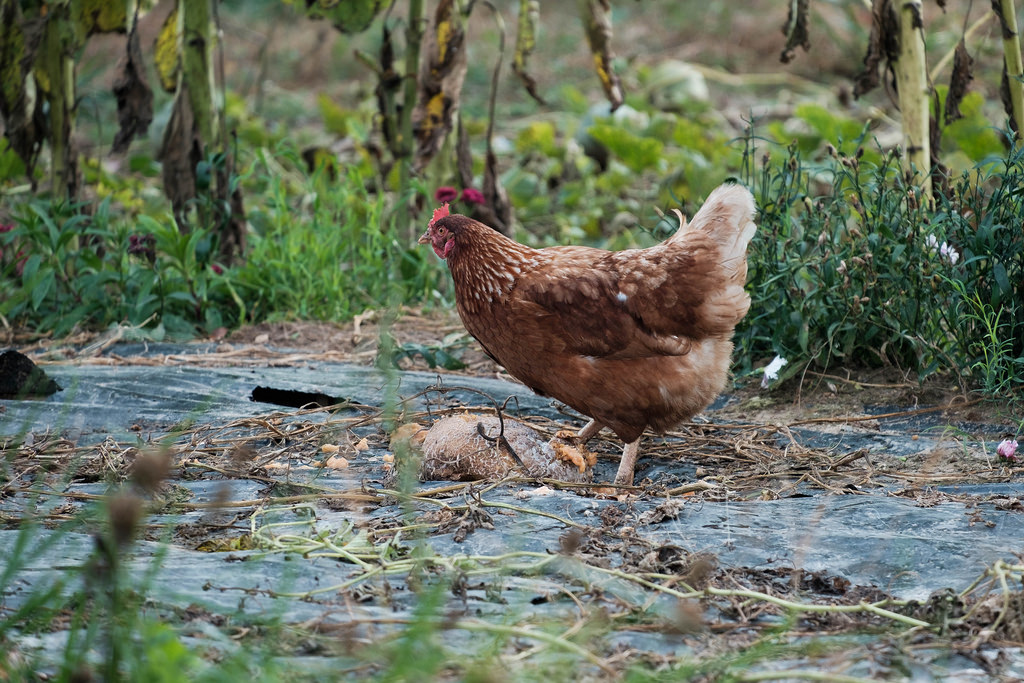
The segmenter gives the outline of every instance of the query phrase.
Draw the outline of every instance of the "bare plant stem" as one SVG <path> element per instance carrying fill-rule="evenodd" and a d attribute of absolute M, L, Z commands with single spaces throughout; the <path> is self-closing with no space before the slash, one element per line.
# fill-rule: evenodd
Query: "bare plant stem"
<path fill-rule="evenodd" d="M 930 89 L 928 85 L 922 20 L 922 3 L 918 0 L 905 0 L 899 7 L 900 33 L 899 59 L 895 65 L 900 108 L 902 117 L 904 148 L 904 173 L 911 178 L 916 173 L 921 174 L 920 185 L 923 195 L 930 200 L 931 194 L 930 170 L 931 166 L 929 118 Z"/>
<path fill-rule="evenodd" d="M 1024 133 L 1024 78 L 1024 66 L 1018 34 L 1015 6 L 1013 0 L 999 0 L 998 4 L 1001 10 L 1001 16 L 1003 29 L 1002 33 L 1005 65 L 1008 86 L 1012 108 L 1012 114 L 1016 127 L 1018 141 Z"/>

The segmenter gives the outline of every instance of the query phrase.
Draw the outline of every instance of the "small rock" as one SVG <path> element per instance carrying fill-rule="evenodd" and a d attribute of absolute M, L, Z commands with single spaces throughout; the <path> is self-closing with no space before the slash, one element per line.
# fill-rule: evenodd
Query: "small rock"
<path fill-rule="evenodd" d="M 0 398 L 7 399 L 21 399 L 50 395 L 63 389 L 29 358 L 16 350 L 10 349 L 0 353 Z"/>

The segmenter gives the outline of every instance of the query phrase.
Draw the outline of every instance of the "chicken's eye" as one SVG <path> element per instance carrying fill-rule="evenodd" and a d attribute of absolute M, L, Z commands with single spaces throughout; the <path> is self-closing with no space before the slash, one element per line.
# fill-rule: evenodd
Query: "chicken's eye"
<path fill-rule="evenodd" d="M 437 230 L 438 235 L 443 236 L 448 232 L 444 226 L 439 226 L 438 225 Z"/>

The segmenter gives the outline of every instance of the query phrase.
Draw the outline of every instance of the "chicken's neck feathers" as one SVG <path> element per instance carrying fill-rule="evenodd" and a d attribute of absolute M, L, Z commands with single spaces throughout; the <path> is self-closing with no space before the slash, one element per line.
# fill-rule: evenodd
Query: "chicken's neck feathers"
<path fill-rule="evenodd" d="M 487 227 L 487 233 L 473 233 L 447 260 L 456 288 L 456 294 L 459 305 L 468 311 L 477 312 L 482 306 L 492 304 L 506 296 L 513 288 L 519 277 L 533 269 L 542 261 L 541 251 L 521 244 Z"/>

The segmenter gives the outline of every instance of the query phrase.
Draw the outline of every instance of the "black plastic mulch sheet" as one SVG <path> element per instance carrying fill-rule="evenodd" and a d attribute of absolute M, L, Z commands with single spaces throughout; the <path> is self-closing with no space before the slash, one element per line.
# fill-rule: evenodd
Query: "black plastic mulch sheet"
<path fill-rule="evenodd" d="M 1014 478 L 1000 483 L 945 484 L 928 489 L 938 496 L 932 505 L 901 493 L 906 487 L 895 483 L 836 496 L 834 491 L 802 485 L 789 497 L 766 501 L 721 490 L 711 497 L 679 498 L 669 514 L 657 514 L 666 498 L 647 494 L 628 501 L 591 497 L 530 482 L 508 483 L 485 493 L 485 501 L 510 507 L 486 509 L 495 524 L 478 525 L 460 535 L 457 525 L 407 541 L 441 557 L 495 556 L 518 551 L 557 555 L 564 546 L 568 520 L 582 528 L 607 526 L 608 514 L 623 531 L 623 544 L 607 544 L 611 566 L 630 553 L 630 537 L 642 538 L 645 545 L 713 555 L 719 567 L 782 571 L 798 568 L 878 589 L 897 598 L 921 600 L 942 589 L 962 590 L 997 560 L 1011 561 L 1024 550 L 1024 513 L 1004 501 L 1024 497 L 1024 482 Z M 438 383 L 438 374 L 423 372 L 395 372 L 315 361 L 287 367 L 203 367 L 196 365 L 45 365 L 46 371 L 64 390 L 41 400 L 0 401 L 0 441 L 13 444 L 60 436 L 73 444 L 136 443 L 158 439 L 185 425 L 213 425 L 297 409 L 250 400 L 256 387 L 350 402 L 337 410 L 358 415 L 414 395 Z M 295 562 L 286 555 L 241 547 L 228 553 L 203 551 L 172 538 L 169 546 L 160 540 L 140 540 L 133 549 L 131 565 L 140 577 L 159 555 L 160 568 L 149 588 L 151 598 L 170 606 L 200 604 L 212 612 L 274 614 L 289 622 L 301 622 L 329 612 L 337 619 L 400 614 L 413 609 L 415 594 L 392 590 L 388 601 L 342 599 L 328 588 L 353 577 L 353 566 L 332 558 Z M 450 600 L 481 619 L 515 612 L 523 619 L 563 615 L 576 609 L 572 602 L 551 598 L 560 582 L 597 582 L 607 596 L 668 614 L 676 607 L 670 595 L 652 595 L 636 584 L 599 572 L 567 556 L 547 563 L 543 572 L 494 572 L 502 602 L 475 583 Z M 793 432 L 798 440 L 838 453 L 889 450 L 910 455 L 934 449 L 944 438 L 940 416 L 915 421 L 912 440 L 904 423 L 874 431 L 827 433 L 804 427 Z M 38 552 L 0 599 L 9 609 L 63 568 L 82 564 L 95 549 L 90 533 L 39 529 L 32 545 Z M 518 385 L 498 380 L 448 375 L 442 384 L 477 390 L 427 394 L 406 407 L 424 408 L 425 402 L 481 406 L 515 396 L 508 413 L 552 418 L 576 429 L 583 423 L 559 412 L 556 405 Z M 287 476 L 339 491 L 386 486 L 381 462 L 387 446 L 377 444 L 345 470 L 296 469 Z M 393 500 L 342 508 L 314 504 L 316 529 L 398 523 L 409 510 Z M 238 478 L 227 481 L 209 473 L 173 482 L 191 493 L 191 502 L 229 499 L 254 500 L 267 495 L 267 482 Z M 645 457 L 643 448 L 637 478 L 683 484 L 693 480 L 697 467 L 712 474 L 716 466 L 713 455 L 698 463 Z M 18 516 L 31 506 L 51 510 L 61 498 L 9 492 L 0 498 L 0 515 Z M 624 642 L 663 652 L 677 652 L 680 642 L 670 634 L 622 634 Z M 231 516 L 205 509 L 159 515 L 172 525 L 202 524 L 211 515 Z M 19 532 L 10 526 L 0 530 L 0 575 Z M 70 481 L 58 493 L 105 493 L 108 483 Z M 121 346 L 116 352 L 123 357 L 189 349 Z M 617 463 L 602 457 L 594 481 L 611 481 Z M 9 489 L 32 490 L 32 482 L 7 482 Z M 239 534 L 250 530 L 245 517 L 234 521 Z M 982 458 L 981 449 L 968 444 L 969 457 Z M 418 485 L 422 491 L 440 485 L 433 482 Z M 551 515 L 517 513 L 513 507 Z M 404 577 L 386 579 L 397 587 Z M 13 447 L 7 450 L 9 476 Z M 286 597 L 309 592 L 303 600 Z"/>

